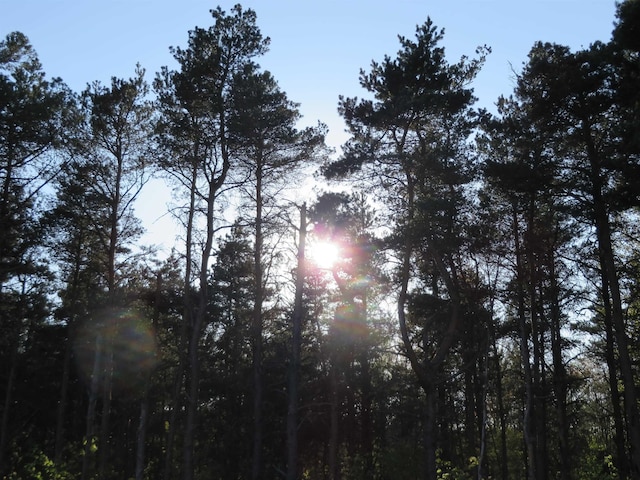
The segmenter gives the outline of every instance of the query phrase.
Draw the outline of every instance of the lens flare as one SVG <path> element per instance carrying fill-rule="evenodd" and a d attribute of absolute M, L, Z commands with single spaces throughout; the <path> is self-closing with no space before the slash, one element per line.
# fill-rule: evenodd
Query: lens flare
<path fill-rule="evenodd" d="M 369 333 L 369 330 L 364 317 L 364 312 L 361 305 L 342 305 L 336 308 L 333 327 L 336 333 L 341 337 L 342 341 L 349 343 L 360 341 L 366 339 Z"/>
<path fill-rule="evenodd" d="M 78 329 L 74 343 L 74 355 L 79 375 L 89 386 L 95 374 L 98 385 L 103 385 L 105 380 L 109 381 L 111 394 L 123 396 L 136 396 L 142 393 L 146 387 L 146 382 L 158 361 L 156 337 L 149 323 L 133 310 L 114 310 L 110 309 L 86 319 Z"/>

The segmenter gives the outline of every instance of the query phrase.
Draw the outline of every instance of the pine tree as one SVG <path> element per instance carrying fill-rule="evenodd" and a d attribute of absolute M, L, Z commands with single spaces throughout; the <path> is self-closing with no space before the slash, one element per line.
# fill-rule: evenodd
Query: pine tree
<path fill-rule="evenodd" d="M 476 120 L 471 106 L 475 100 L 468 86 L 482 65 L 486 51 L 479 48 L 479 59 L 473 60 L 463 57 L 457 64 L 449 64 L 439 44 L 444 34 L 429 21 L 417 28 L 415 41 L 400 37 L 401 48 L 395 60 L 387 57 L 380 63 L 372 62 L 370 73 L 361 72 L 360 83 L 375 100 L 340 99 L 340 111 L 353 137 L 345 147 L 345 157 L 325 168 L 328 175 L 338 175 L 362 170 L 364 178 L 371 178 L 388 208 L 388 225 L 393 226 L 392 242 L 399 266 L 397 273 L 397 313 L 405 352 L 426 396 L 424 427 L 426 478 L 435 479 L 437 470 L 436 389 L 441 374 L 440 369 L 461 331 L 464 266 L 459 263 L 463 240 L 462 227 L 468 206 L 466 186 L 472 181 L 468 141 Z M 424 293 L 434 297 L 433 312 L 423 311 L 417 316 L 408 315 L 407 309 L 413 297 Z M 442 325 L 437 326 L 429 321 L 437 311 L 442 312 Z M 415 338 L 432 339 L 427 342 L 419 342 L 421 351 L 431 352 L 424 357 L 418 354 Z M 420 333 L 414 335 L 412 322 Z"/>
<path fill-rule="evenodd" d="M 228 15 L 220 8 L 210 11 L 215 22 L 209 29 L 197 28 L 190 32 L 188 48 L 172 48 L 173 55 L 180 67 L 180 71 L 171 71 L 166 67 L 158 74 L 154 86 L 159 98 L 158 103 L 161 117 L 158 128 L 158 140 L 165 154 L 158 166 L 183 188 L 188 198 L 186 209 L 185 236 L 184 314 L 181 353 L 182 365 L 177 378 L 173 410 L 177 413 L 180 385 L 185 378 L 187 398 L 182 475 L 185 480 L 193 479 L 195 470 L 194 456 L 199 384 L 199 347 L 207 315 L 208 283 L 208 272 L 213 251 L 214 236 L 221 223 L 218 208 L 220 200 L 228 185 L 227 177 L 235 161 L 234 141 L 230 134 L 229 120 L 231 105 L 230 97 L 235 76 L 255 57 L 267 51 L 269 40 L 263 38 L 256 24 L 256 13 L 236 5 Z M 173 447 L 173 439 L 177 426 L 175 416 L 170 422 L 168 451 L 165 474 L 167 480 L 171 475 Z M 258 448 L 254 453 L 254 477 L 260 476 L 261 465 L 260 452 Z M 191 284 L 197 279 L 197 291 Z M 202 220 L 203 232 L 197 230 Z"/>

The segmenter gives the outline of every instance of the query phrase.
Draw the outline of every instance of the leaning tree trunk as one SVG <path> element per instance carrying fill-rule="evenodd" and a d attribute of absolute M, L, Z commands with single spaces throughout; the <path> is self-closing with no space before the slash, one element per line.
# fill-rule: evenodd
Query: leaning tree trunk
<path fill-rule="evenodd" d="M 600 266 L 609 293 L 611 312 L 611 317 L 617 348 L 621 377 L 624 388 L 624 403 L 627 425 L 627 432 L 630 449 L 629 462 L 631 478 L 640 478 L 640 413 L 638 409 L 636 389 L 631 357 L 629 350 L 629 339 L 627 335 L 620 288 L 613 247 L 611 229 L 607 207 L 603 194 L 603 173 L 600 166 L 600 162 L 591 138 L 588 122 L 584 122 L 584 129 L 589 159 L 591 187 L 594 221 L 598 246 Z"/>
<path fill-rule="evenodd" d="M 425 464 L 426 468 L 425 475 L 425 480 L 437 480 L 437 470 L 436 457 L 437 443 L 436 416 L 437 372 L 443 364 L 456 339 L 461 319 L 459 293 L 439 254 L 435 249 L 431 248 L 431 256 L 449 291 L 451 309 L 449 323 L 441 341 L 432 357 L 422 363 L 418 358 L 408 333 L 405 309 L 408 298 L 408 291 L 411 249 L 404 252 L 401 270 L 401 286 L 397 304 L 400 329 L 402 339 L 409 362 L 425 394 L 425 417 L 424 432 Z"/>
<path fill-rule="evenodd" d="M 631 478 L 640 478 L 640 418 L 637 403 L 637 397 L 631 357 L 629 351 L 629 341 L 626 331 L 620 291 L 616 270 L 610 235 L 608 220 L 601 219 L 598 226 L 596 227 L 598 238 L 601 266 L 607 281 L 611 304 L 611 318 L 613 322 L 613 328 L 618 354 L 619 367 L 624 388 L 624 403 L 628 438 L 631 452 L 629 457 Z"/>
<path fill-rule="evenodd" d="M 400 281 L 400 288 L 397 301 L 397 311 L 401 336 L 406 354 L 412 369 L 426 397 L 424 435 L 426 473 L 425 480 L 437 480 L 436 450 L 437 446 L 436 417 L 436 388 L 439 370 L 457 339 L 461 318 L 460 306 L 461 302 L 459 287 L 446 265 L 444 257 L 433 244 L 427 247 L 427 253 L 433 262 L 438 273 L 445 285 L 449 296 L 450 310 L 449 320 L 440 342 L 437 346 L 433 355 L 428 360 L 420 361 L 408 333 L 406 318 L 406 308 L 409 296 L 409 285 L 411 278 L 411 261 L 415 248 L 412 232 L 406 228 L 399 275 Z M 407 198 L 408 226 L 413 223 L 415 210 L 415 185 L 411 175 L 407 175 Z"/>

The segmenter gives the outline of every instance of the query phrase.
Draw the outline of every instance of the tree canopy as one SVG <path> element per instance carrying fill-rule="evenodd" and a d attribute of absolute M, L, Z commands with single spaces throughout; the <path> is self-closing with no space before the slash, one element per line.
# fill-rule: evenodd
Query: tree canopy
<path fill-rule="evenodd" d="M 211 9 L 211 25 L 187 31 L 185 45 L 169 47 L 174 66 L 161 68 L 148 83 L 144 67 L 136 65 L 133 75 L 72 92 L 60 78 L 49 79 L 25 33 L 10 32 L 0 44 L 0 472 L 2 479 L 355 479 L 640 479 L 640 348 L 640 239 L 638 227 L 640 200 L 640 45 L 637 40 L 640 1 L 619 2 L 610 40 L 575 50 L 545 38 L 533 44 L 511 91 L 496 100 L 495 114 L 481 108 L 473 84 L 492 48 L 483 45 L 456 60 L 447 56 L 445 31 L 426 18 L 411 37 L 398 36 L 399 50 L 360 69 L 361 97 L 339 96 L 337 106 L 349 136 L 338 154 L 325 145 L 326 126 L 301 127 L 300 105 L 279 86 L 276 73 L 261 65 L 271 41 L 260 31 L 257 12 L 241 7 Z M 172 188 L 164 213 L 174 216 L 181 245 L 166 256 L 140 242 L 144 226 L 135 214 L 139 195 L 159 181 Z"/>

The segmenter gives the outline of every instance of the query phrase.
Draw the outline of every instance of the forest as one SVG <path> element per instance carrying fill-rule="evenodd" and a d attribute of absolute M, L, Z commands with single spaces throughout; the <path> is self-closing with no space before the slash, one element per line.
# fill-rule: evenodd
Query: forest
<path fill-rule="evenodd" d="M 211 9 L 211 26 L 189 30 L 186 45 L 169 49 L 175 65 L 149 75 L 139 65 L 131 77 L 88 84 L 83 92 L 72 91 L 61 78 L 49 78 L 25 32 L 10 32 L 0 43 L 0 473 L 2 480 L 238 479 L 339 480 L 469 479 L 586 480 L 640 479 L 640 0 L 625 0 L 617 4 L 611 38 L 574 51 L 556 43 L 535 42 L 514 81 L 514 89 L 498 99 L 496 114 L 477 107 L 472 85 L 491 48 L 484 46 L 458 60 L 445 57 L 444 31 L 427 18 L 409 39 L 400 35 L 397 54 L 373 61 L 360 71 L 361 98 L 340 96 L 337 107 L 350 136 L 338 155 L 325 144 L 326 125 L 301 128 L 299 107 L 258 62 L 270 46 L 251 8 Z M 135 201 L 152 180 L 167 182 L 173 195 L 165 210 L 178 225 L 180 247 L 165 256 L 139 242 L 144 226 L 135 213 Z"/>

